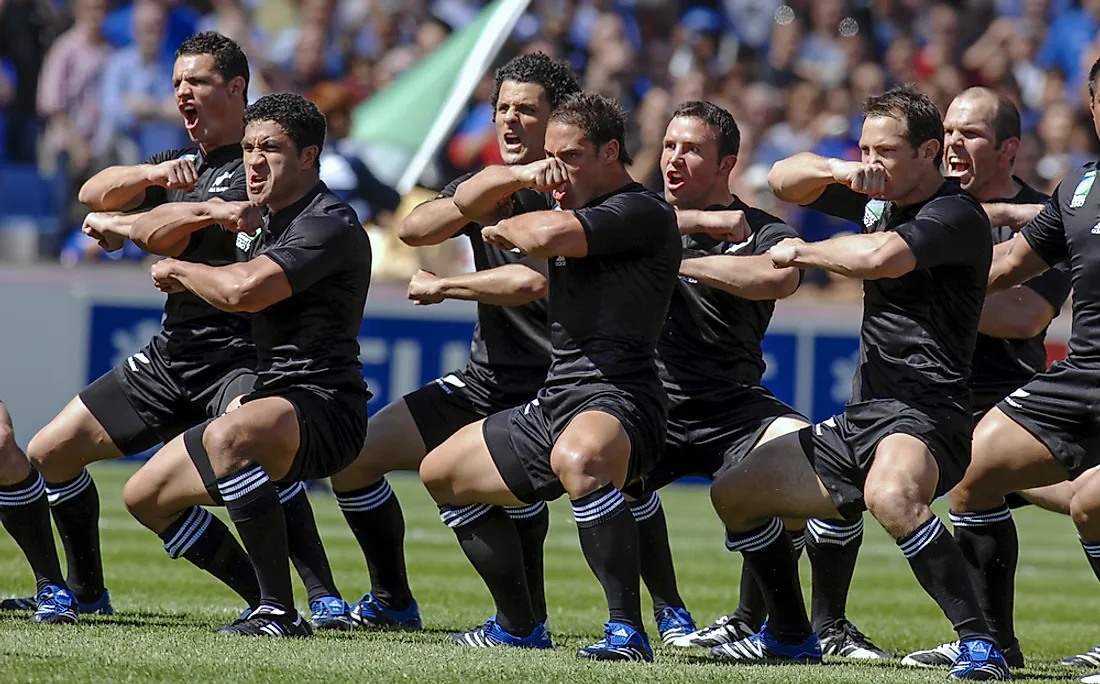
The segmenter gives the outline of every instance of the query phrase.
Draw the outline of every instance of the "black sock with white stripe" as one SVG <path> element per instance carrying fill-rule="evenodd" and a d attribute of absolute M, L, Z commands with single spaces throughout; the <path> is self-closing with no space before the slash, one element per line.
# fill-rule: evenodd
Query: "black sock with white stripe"
<path fill-rule="evenodd" d="M 638 526 L 641 576 L 651 596 L 654 613 L 658 614 L 667 607 L 684 607 L 683 601 L 678 592 L 674 567 L 668 534 L 666 519 L 660 497 L 655 491 L 647 496 L 630 503 L 631 512 Z"/>
<path fill-rule="evenodd" d="M 503 508 L 512 521 L 519 535 L 522 551 L 528 589 L 534 614 L 537 620 L 544 623 L 547 618 L 544 571 L 544 545 L 549 527 L 549 514 L 546 502 L 540 501 L 530 505 Z"/>
<path fill-rule="evenodd" d="M 166 529 L 158 535 L 164 543 L 164 549 L 172 559 L 183 558 L 214 576 L 243 598 L 252 609 L 260 604 L 260 589 L 253 565 L 248 556 L 224 523 L 205 509 L 195 506 L 188 509 Z"/>
<path fill-rule="evenodd" d="M 440 505 L 440 517 L 455 533 L 463 551 L 490 591 L 497 609 L 496 620 L 505 631 L 519 637 L 527 637 L 541 621 L 535 615 L 526 578 L 522 546 L 514 523 L 501 507 L 479 504 L 463 506 Z"/>
<path fill-rule="evenodd" d="M 898 545 L 909 562 L 918 581 L 924 589 L 938 604 L 962 640 L 977 638 L 994 641 L 982 611 L 969 574 L 967 563 L 954 539 L 946 532 L 939 518 L 933 515 L 914 531 L 897 540 Z"/>
<path fill-rule="evenodd" d="M 763 592 L 748 563 L 743 563 L 739 589 L 739 602 L 734 614 L 735 619 L 747 624 L 755 631 L 759 630 L 768 617 L 768 611 Z M 800 558 L 806 546 L 806 529 L 786 530 L 791 540 L 795 553 L 796 560 Z"/>
<path fill-rule="evenodd" d="M 324 597 L 343 598 L 336 586 L 325 550 L 318 532 L 314 515 L 304 483 L 296 482 L 291 484 L 277 486 L 286 526 L 290 557 L 305 586 L 310 603 Z"/>
<path fill-rule="evenodd" d="M 383 479 L 370 486 L 345 492 L 334 492 L 338 504 L 365 557 L 371 581 L 371 594 L 378 603 L 386 608 L 400 611 L 409 607 L 413 601 L 412 593 L 408 583 L 404 552 L 405 525 L 400 505 L 387 480 Z"/>
<path fill-rule="evenodd" d="M 1014 625 L 1014 583 L 1019 551 L 1017 532 L 1008 504 L 989 511 L 970 513 L 950 513 L 950 520 L 954 528 L 954 537 L 969 567 L 971 580 L 980 605 L 999 644 L 1006 648 L 1015 644 Z"/>
<path fill-rule="evenodd" d="M 1097 578 L 1100 579 L 1100 542 L 1095 543 L 1091 543 L 1081 540 L 1081 543 L 1093 571 Z"/>
<path fill-rule="evenodd" d="M 49 584 L 65 586 L 53 535 L 44 483 L 38 471 L 32 469 L 29 475 L 22 481 L 11 485 L 0 485 L 0 522 L 16 542 L 28 560 L 36 579 L 36 593 Z"/>
<path fill-rule="evenodd" d="M 589 565 L 603 587 L 609 608 L 610 621 L 628 624 L 639 631 L 643 630 L 640 601 L 640 567 L 638 526 L 624 497 L 611 483 L 595 491 L 571 501 L 582 550 Z"/>
<path fill-rule="evenodd" d="M 253 464 L 239 468 L 217 480 L 218 489 L 245 548 L 252 561 L 260 588 L 262 605 L 266 604 L 285 611 L 292 616 L 295 612 L 289 566 L 289 552 L 286 525 L 277 490 L 264 470 L 258 465 Z"/>
<path fill-rule="evenodd" d="M 811 612 L 813 629 L 818 634 L 846 618 L 846 604 L 860 547 L 863 539 L 863 519 L 861 515 L 848 519 L 809 519 L 807 523 L 805 544 L 812 568 L 812 589 Z"/>
<path fill-rule="evenodd" d="M 58 483 L 46 483 L 47 496 L 53 517 L 66 555 L 68 586 L 81 602 L 96 602 L 105 591 L 98 524 L 100 512 L 100 504 L 97 489 L 87 470 L 82 470 L 78 476 L 70 481 Z"/>
<path fill-rule="evenodd" d="M 800 644 L 810 636 L 812 629 L 806 613 L 798 573 L 798 558 L 791 536 L 786 533 L 782 522 L 776 517 L 756 529 L 737 534 L 727 531 L 726 547 L 731 551 L 740 551 L 753 576 L 760 586 L 768 612 L 768 633 L 781 643 Z"/>

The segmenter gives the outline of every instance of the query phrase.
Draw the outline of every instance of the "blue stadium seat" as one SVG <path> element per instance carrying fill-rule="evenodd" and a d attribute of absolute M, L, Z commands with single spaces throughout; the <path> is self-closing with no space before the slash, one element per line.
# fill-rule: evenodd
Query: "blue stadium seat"
<path fill-rule="evenodd" d="M 35 260 L 55 239 L 60 229 L 66 205 L 64 174 L 59 173 L 51 177 L 43 176 L 33 164 L 0 164 L 0 258 L 24 262 Z"/>

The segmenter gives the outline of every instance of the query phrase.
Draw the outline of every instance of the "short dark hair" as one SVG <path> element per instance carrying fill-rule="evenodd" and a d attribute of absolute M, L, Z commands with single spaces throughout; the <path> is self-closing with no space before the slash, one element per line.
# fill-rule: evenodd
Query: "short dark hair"
<path fill-rule="evenodd" d="M 1087 85 L 1088 85 L 1088 91 L 1090 96 L 1090 100 L 1094 99 L 1095 95 L 1098 77 L 1100 77 L 1100 59 L 1097 59 L 1090 68 Z"/>
<path fill-rule="evenodd" d="M 224 35 L 213 31 L 203 31 L 185 40 L 175 53 L 175 58 L 192 55 L 209 55 L 213 56 L 217 70 L 227 83 L 233 79 L 239 77 L 243 78 L 245 83 L 244 97 L 246 102 L 250 75 L 248 60 L 241 48 L 236 42 Z"/>
<path fill-rule="evenodd" d="M 937 167 L 942 163 L 944 132 L 941 116 L 934 102 L 927 96 L 919 92 L 909 84 L 892 88 L 884 93 L 868 97 L 863 105 L 864 118 L 877 117 L 889 117 L 905 124 L 907 140 L 915 151 L 926 141 L 933 140 L 937 142 L 939 149 L 934 160 Z"/>
<path fill-rule="evenodd" d="M 726 110 L 710 102 L 704 101 L 689 101 L 681 104 L 674 110 L 672 118 L 682 117 L 696 119 L 702 121 L 718 132 L 718 152 L 721 157 L 739 154 L 740 134 L 739 128 L 733 116 Z"/>
<path fill-rule="evenodd" d="M 490 103 L 495 113 L 501 86 L 505 80 L 523 84 L 534 84 L 542 87 L 552 110 L 568 97 L 580 91 L 579 81 L 574 71 L 566 62 L 554 59 L 542 52 L 536 52 L 517 56 L 510 60 L 495 72 L 495 81 Z"/>
<path fill-rule="evenodd" d="M 619 161 L 626 166 L 633 163 L 625 144 L 626 116 L 618 102 L 612 98 L 596 93 L 582 92 L 571 95 L 554 110 L 549 121 L 575 126 L 597 147 L 614 140 L 619 144 Z"/>
<path fill-rule="evenodd" d="M 246 108 L 244 119 L 246 125 L 258 121 L 272 121 L 284 129 L 297 148 L 299 152 L 310 146 L 317 146 L 319 155 L 323 148 L 326 131 L 326 120 L 315 104 L 300 95 L 291 93 L 277 93 L 264 96 Z"/>

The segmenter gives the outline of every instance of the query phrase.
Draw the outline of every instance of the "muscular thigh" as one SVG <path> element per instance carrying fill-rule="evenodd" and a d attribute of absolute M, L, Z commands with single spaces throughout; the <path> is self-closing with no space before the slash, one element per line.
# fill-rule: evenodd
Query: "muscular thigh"
<path fill-rule="evenodd" d="M 245 464 L 254 463 L 260 464 L 273 480 L 279 480 L 289 472 L 299 448 L 300 440 L 298 416 L 294 405 L 284 397 L 272 396 L 248 401 L 239 408 L 216 419 L 206 427 L 202 440 L 215 474 L 220 477 Z"/>
<path fill-rule="evenodd" d="M 789 432 L 760 445 L 740 462 L 721 475 L 714 483 L 711 490 L 712 498 L 720 514 L 724 508 L 751 507 L 753 513 L 762 516 L 777 516 L 794 519 L 839 517 L 838 513 L 826 489 L 812 467 L 801 445 L 798 432 Z"/>
<path fill-rule="evenodd" d="M 512 493 L 502 477 L 485 441 L 483 434 L 483 425 L 486 421 L 482 420 L 464 427 L 427 455 L 420 466 L 421 479 L 439 503 L 462 505 L 481 503 L 510 506 L 519 505 L 523 503 Z"/>

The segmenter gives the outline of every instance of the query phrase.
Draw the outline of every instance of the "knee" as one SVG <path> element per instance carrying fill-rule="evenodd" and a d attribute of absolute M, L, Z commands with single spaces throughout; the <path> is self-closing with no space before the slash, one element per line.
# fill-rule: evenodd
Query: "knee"
<path fill-rule="evenodd" d="M 158 487 L 151 477 L 139 470 L 125 484 L 123 490 L 123 502 L 127 509 L 133 517 L 144 524 L 151 518 L 156 506 Z"/>
<path fill-rule="evenodd" d="M 923 501 L 917 484 L 895 480 L 886 480 L 866 484 L 864 492 L 864 501 L 868 510 L 893 537 L 898 538 L 916 529 L 924 520 L 928 507 L 927 502 Z"/>
<path fill-rule="evenodd" d="M 440 504 L 456 504 L 454 493 L 454 471 L 449 460 L 434 452 L 422 461 L 419 472 L 422 483 L 435 501 Z"/>
<path fill-rule="evenodd" d="M 228 420 L 218 419 L 207 425 L 202 435 L 202 442 L 215 475 L 222 477 L 247 464 L 247 460 L 243 455 L 244 448 L 248 441 L 247 428 Z"/>
<path fill-rule="evenodd" d="M 1069 506 L 1069 514 L 1078 530 L 1083 530 L 1087 529 L 1092 525 L 1100 522 L 1100 516 L 1094 515 L 1097 511 L 1096 502 L 1080 495 L 1075 495 L 1070 499 Z"/>
<path fill-rule="evenodd" d="M 597 453 L 577 441 L 566 442 L 562 440 L 554 447 L 551 456 L 552 470 L 561 482 L 563 487 L 571 498 L 578 498 L 598 489 L 612 480 L 610 474 L 600 461 Z"/>
<path fill-rule="evenodd" d="M 53 437 L 57 431 L 51 423 L 45 427 L 33 437 L 28 445 L 27 452 L 27 457 L 33 465 L 41 470 L 44 466 L 48 467 L 58 450 L 56 445 L 58 441 Z"/>
<path fill-rule="evenodd" d="M 734 468 L 721 476 L 710 486 L 710 496 L 712 505 L 722 522 L 731 530 L 738 531 L 751 526 L 750 521 L 757 507 L 753 499 L 753 489 L 744 486 L 744 479 L 740 468 Z"/>

